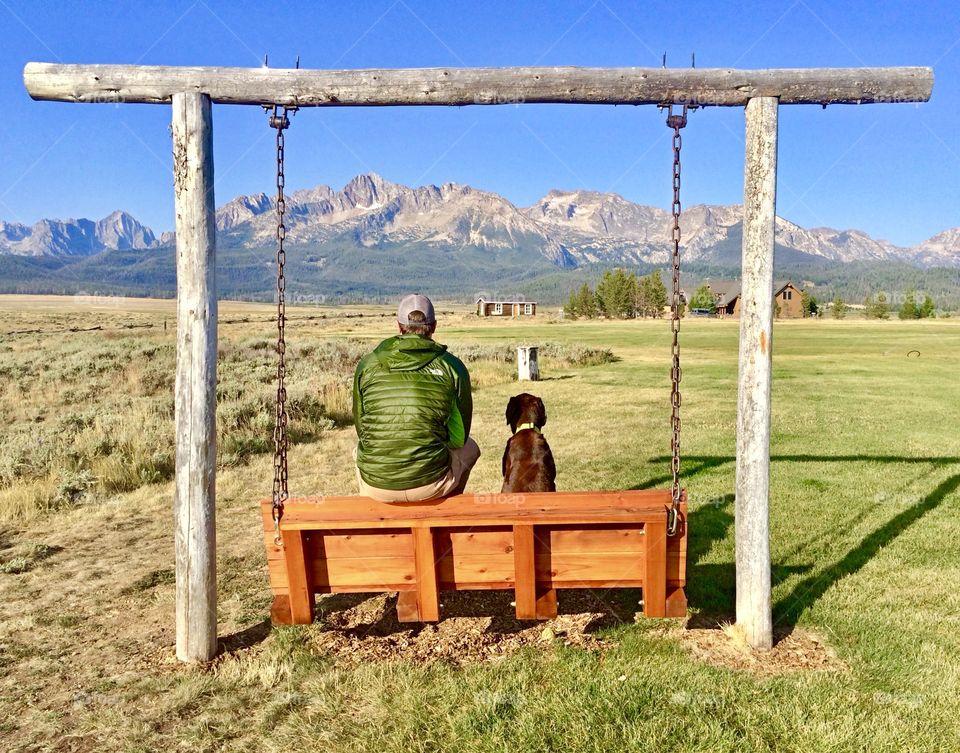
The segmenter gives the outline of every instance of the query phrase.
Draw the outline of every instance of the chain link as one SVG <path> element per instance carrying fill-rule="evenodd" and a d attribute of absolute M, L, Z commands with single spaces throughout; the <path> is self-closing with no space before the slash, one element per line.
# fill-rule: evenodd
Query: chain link
<path fill-rule="evenodd" d="M 269 126 L 276 129 L 276 178 L 277 250 L 276 254 L 277 274 L 277 338 L 276 403 L 274 433 L 274 468 L 272 506 L 276 545 L 281 547 L 280 525 L 285 503 L 288 498 L 288 474 L 287 453 L 288 447 L 285 379 L 286 375 L 285 312 L 285 240 L 286 230 L 284 222 L 285 208 L 284 187 L 285 183 L 284 164 L 284 131 L 290 124 L 288 114 L 297 108 L 280 107 L 275 105 L 270 109 Z"/>
<path fill-rule="evenodd" d="M 668 109 L 667 126 L 673 129 L 672 147 L 673 151 L 673 201 L 672 206 L 673 226 L 671 322 L 672 338 L 671 395 L 671 420 L 672 432 L 671 447 L 672 505 L 668 521 L 667 532 L 669 536 L 675 535 L 678 529 L 681 497 L 680 477 L 680 454 L 681 422 L 680 411 L 682 398 L 680 387 L 681 377 L 679 336 L 680 326 L 680 278 L 681 154 L 682 140 L 680 131 L 687 123 L 687 106 L 684 105 L 682 114 L 674 114 L 672 106 Z"/>

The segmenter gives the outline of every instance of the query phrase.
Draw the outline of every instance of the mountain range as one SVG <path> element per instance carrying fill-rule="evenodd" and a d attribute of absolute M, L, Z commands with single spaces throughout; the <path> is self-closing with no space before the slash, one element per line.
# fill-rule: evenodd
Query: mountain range
<path fill-rule="evenodd" d="M 286 199 L 286 222 L 291 268 L 302 273 L 303 289 L 388 291 L 418 282 L 454 292 L 491 284 L 513 284 L 558 271 L 618 265 L 663 266 L 670 256 L 672 217 L 663 209 L 635 204 L 614 193 L 552 190 L 531 206 L 519 208 L 498 194 L 455 183 L 410 187 L 364 173 L 339 190 L 324 185 L 292 192 Z M 47 279 L 53 287 L 74 280 L 162 291 L 171 285 L 173 233 L 156 234 L 128 214 L 119 210 L 101 220 L 42 220 L 31 226 L 0 222 L 0 286 L 20 289 L 28 273 L 38 275 L 33 288 Z M 892 263 L 920 268 L 942 267 L 960 269 L 960 228 L 949 229 L 911 248 L 899 247 L 858 230 L 805 228 L 777 217 L 777 265 L 814 268 L 854 263 Z M 275 198 L 262 193 L 237 197 L 216 210 L 222 294 L 256 295 L 273 289 L 266 271 L 276 233 Z M 736 271 L 740 263 L 741 207 L 737 205 L 697 205 L 684 209 L 681 222 L 684 262 Z"/>

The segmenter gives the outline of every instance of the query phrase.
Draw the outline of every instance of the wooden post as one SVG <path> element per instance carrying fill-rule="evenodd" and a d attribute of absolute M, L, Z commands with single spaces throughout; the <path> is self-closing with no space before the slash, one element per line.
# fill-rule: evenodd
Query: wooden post
<path fill-rule="evenodd" d="M 305 552 L 306 548 L 305 533 L 297 530 L 283 530 L 281 534 L 284 548 L 287 572 L 289 594 L 288 598 L 292 624 L 311 624 L 314 619 L 314 601 L 313 586 Z"/>
<path fill-rule="evenodd" d="M 518 620 L 537 619 L 537 598 L 535 552 L 535 538 L 533 525 L 525 524 L 513 524 L 515 604 L 515 613 Z"/>
<path fill-rule="evenodd" d="M 412 527 L 416 580 L 416 601 L 419 622 L 435 622 L 439 620 L 439 592 L 436 568 L 437 560 L 433 532 L 431 528 Z"/>
<path fill-rule="evenodd" d="M 175 404 L 176 458 L 175 525 L 177 657 L 183 661 L 208 661 L 217 651 L 216 535 L 215 530 L 217 300 L 215 282 L 215 217 L 211 99 L 204 94 L 189 92 L 172 96 L 173 150 L 177 262 L 177 347 Z"/>
<path fill-rule="evenodd" d="M 771 569 L 769 542 L 769 498 L 774 246 L 776 207 L 776 175 L 779 100 L 772 96 L 750 99 L 746 107 L 744 213 L 742 247 L 742 296 L 740 323 L 735 522 L 736 534 L 736 617 L 750 646 L 759 649 L 772 648 Z"/>
<path fill-rule="evenodd" d="M 517 350 L 518 374 L 518 380 L 523 381 L 538 381 L 540 377 L 538 362 L 538 346 L 519 346 Z"/>
<path fill-rule="evenodd" d="M 666 567 L 667 551 L 666 514 L 661 521 L 644 523 L 644 561 L 643 594 L 644 615 L 653 618 L 667 617 L 666 604 Z"/>

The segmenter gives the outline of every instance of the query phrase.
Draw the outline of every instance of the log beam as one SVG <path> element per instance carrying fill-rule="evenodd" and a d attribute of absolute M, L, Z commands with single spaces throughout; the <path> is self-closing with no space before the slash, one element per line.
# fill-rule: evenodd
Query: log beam
<path fill-rule="evenodd" d="M 169 104 L 178 92 L 206 93 L 214 103 L 256 105 L 270 103 L 301 106 L 491 105 L 523 103 L 640 104 L 685 103 L 702 106 L 743 106 L 754 97 L 778 97 L 780 104 L 849 104 L 927 101 L 932 94 L 933 70 L 925 67 L 770 69 L 766 70 L 548 67 L 387 69 L 341 70 L 62 64 L 27 62 L 23 74 L 26 88 L 32 99 L 80 102 Z"/>

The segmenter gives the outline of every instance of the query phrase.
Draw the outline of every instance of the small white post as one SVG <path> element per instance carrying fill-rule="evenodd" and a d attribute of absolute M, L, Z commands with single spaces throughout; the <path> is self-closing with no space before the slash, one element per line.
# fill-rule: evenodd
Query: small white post
<path fill-rule="evenodd" d="M 518 376 L 518 380 L 523 381 L 539 381 L 540 377 L 538 362 L 538 346 L 519 346 L 517 350 Z"/>
<path fill-rule="evenodd" d="M 746 107 L 744 214 L 742 242 L 742 295 L 740 321 L 736 472 L 735 536 L 736 544 L 736 618 L 749 645 L 758 649 L 772 648 L 771 571 L 769 536 L 769 502 L 774 249 L 776 206 L 776 176 L 778 121 L 778 98 L 758 97 L 749 100 Z"/>
<path fill-rule="evenodd" d="M 177 352 L 175 394 L 176 467 L 175 494 L 176 652 L 180 661 L 206 661 L 213 658 L 217 649 L 216 537 L 215 528 L 217 306 L 215 279 L 215 217 L 211 99 L 207 95 L 192 92 L 173 95 L 172 107 L 177 269 Z"/>

